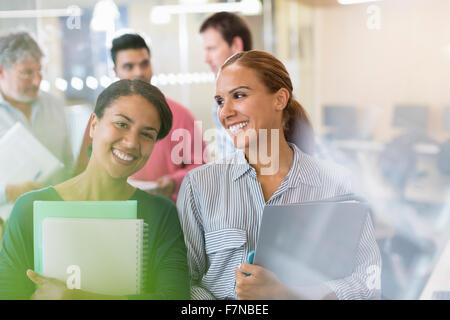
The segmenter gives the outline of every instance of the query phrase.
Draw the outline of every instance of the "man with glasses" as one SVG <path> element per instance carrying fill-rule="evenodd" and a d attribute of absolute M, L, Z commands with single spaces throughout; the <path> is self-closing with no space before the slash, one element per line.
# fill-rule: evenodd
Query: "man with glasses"
<path fill-rule="evenodd" d="M 56 183 L 68 177 L 73 160 L 70 142 L 70 137 L 65 115 L 63 102 L 48 94 L 39 90 L 42 77 L 41 61 L 43 53 L 36 41 L 26 32 L 15 32 L 7 34 L 0 35 L 0 139 L 15 123 L 19 122 L 26 128 L 55 156 L 65 165 L 65 171 L 55 176 L 51 183 Z M 0 206 L 8 202 L 12 203 L 21 195 L 32 190 L 42 188 L 42 185 L 34 181 L 24 181 L 13 185 L 0 177 Z M 8 149 L 0 151 L 8 154 Z"/>

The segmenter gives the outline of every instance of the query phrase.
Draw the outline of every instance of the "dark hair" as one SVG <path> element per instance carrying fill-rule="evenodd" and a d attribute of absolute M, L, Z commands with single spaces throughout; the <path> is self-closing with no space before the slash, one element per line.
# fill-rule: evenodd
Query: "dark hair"
<path fill-rule="evenodd" d="M 138 95 L 144 98 L 153 105 L 154 105 L 158 112 L 160 117 L 161 125 L 160 129 L 158 133 L 157 140 L 160 140 L 168 134 L 172 126 L 172 113 L 162 92 L 156 87 L 144 81 L 138 80 L 123 79 L 113 83 L 104 90 L 99 96 L 97 100 L 94 112 L 98 118 L 103 118 L 104 110 L 107 108 L 117 99 L 123 96 L 129 96 Z"/>
<path fill-rule="evenodd" d="M 293 86 L 289 74 L 282 62 L 270 54 L 263 51 L 254 50 L 250 51 L 237 53 L 230 57 L 222 66 L 220 70 L 226 69 L 224 68 L 235 63 L 243 67 L 249 68 L 255 71 L 257 75 L 269 92 L 274 93 L 283 87 L 289 91 L 289 99 L 286 106 L 283 111 L 283 129 L 286 140 L 295 144 L 304 152 L 310 154 L 314 154 L 314 135 L 313 128 L 306 111 L 299 102 L 292 97 Z"/>
<path fill-rule="evenodd" d="M 110 51 L 112 60 L 116 65 L 116 57 L 118 52 L 122 50 L 135 49 L 140 49 L 145 48 L 148 52 L 150 56 L 150 50 L 145 41 L 140 35 L 136 34 L 123 34 L 122 36 L 115 38 L 112 42 L 112 46 Z"/>
<path fill-rule="evenodd" d="M 209 28 L 216 29 L 222 36 L 225 41 L 231 46 L 235 37 L 238 36 L 242 39 L 243 43 L 243 50 L 247 51 L 252 49 L 252 38 L 250 30 L 246 22 L 242 18 L 237 15 L 233 13 L 227 12 L 218 12 L 206 19 L 202 24 L 199 31 L 201 34 Z"/>

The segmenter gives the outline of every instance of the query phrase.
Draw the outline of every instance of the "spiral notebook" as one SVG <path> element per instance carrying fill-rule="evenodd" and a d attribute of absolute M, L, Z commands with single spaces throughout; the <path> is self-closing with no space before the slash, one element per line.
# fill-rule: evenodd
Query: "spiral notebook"
<path fill-rule="evenodd" d="M 33 208 L 33 227 L 34 249 L 34 267 L 36 272 L 42 273 L 42 221 L 46 218 L 84 218 L 107 219 L 137 219 L 137 200 L 129 200 L 127 201 L 34 201 Z"/>
<path fill-rule="evenodd" d="M 121 295 L 138 294 L 143 291 L 145 275 L 146 237 L 147 227 L 142 219 L 94 219 L 72 218 L 45 218 L 42 223 L 42 260 L 43 274 L 48 277 L 56 278 L 69 285 L 68 281 L 77 288 L 94 293 L 113 295 Z"/>

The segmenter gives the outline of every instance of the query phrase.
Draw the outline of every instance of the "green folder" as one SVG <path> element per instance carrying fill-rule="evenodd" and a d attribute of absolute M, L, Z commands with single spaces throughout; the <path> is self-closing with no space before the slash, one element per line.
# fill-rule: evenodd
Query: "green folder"
<path fill-rule="evenodd" d="M 34 268 L 37 273 L 42 273 L 42 221 L 46 218 L 50 217 L 55 218 L 83 218 L 106 219 L 137 219 L 137 200 L 129 200 L 127 201 L 35 201 L 33 209 L 34 213 L 34 220 L 33 224 L 34 236 Z"/>

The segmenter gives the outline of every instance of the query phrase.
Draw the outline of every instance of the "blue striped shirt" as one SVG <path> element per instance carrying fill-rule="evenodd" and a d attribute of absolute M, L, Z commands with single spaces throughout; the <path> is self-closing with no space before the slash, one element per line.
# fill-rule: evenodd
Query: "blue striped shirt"
<path fill-rule="evenodd" d="M 326 164 L 304 153 L 294 145 L 290 144 L 294 152 L 293 165 L 279 187 L 266 203 L 254 168 L 249 165 L 242 150 L 237 151 L 226 158 L 215 161 L 194 169 L 187 174 L 181 186 L 177 205 L 186 243 L 191 276 L 191 296 L 195 299 L 236 299 L 235 288 L 235 271 L 244 261 L 248 253 L 255 249 L 263 211 L 265 205 L 287 204 L 326 199 L 351 192 L 350 184 L 340 168 Z M 372 223 L 368 217 L 361 239 L 356 258 L 356 264 L 353 274 L 347 278 L 326 282 L 326 287 L 340 299 L 364 299 L 377 298 L 380 293 L 378 289 L 368 285 L 368 268 L 375 266 L 381 269 L 381 258 L 375 239 Z M 379 282 L 380 272 L 375 280 Z"/>

